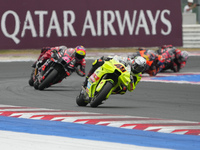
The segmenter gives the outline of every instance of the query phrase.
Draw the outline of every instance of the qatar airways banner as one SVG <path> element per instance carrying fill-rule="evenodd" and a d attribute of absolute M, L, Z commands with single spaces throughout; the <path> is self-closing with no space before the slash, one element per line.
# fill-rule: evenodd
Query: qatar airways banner
<path fill-rule="evenodd" d="M 46 46 L 50 46 L 65 45 L 69 47 L 74 47 L 78 45 L 83 45 L 87 48 L 114 47 L 130 47 L 145 46 L 143 47 L 159 46 L 165 44 L 172 44 L 176 46 L 182 46 L 182 23 L 181 4 L 180 0 L 37 0 L 0 0 L 0 49 L 19 49 L 40 48 Z"/>

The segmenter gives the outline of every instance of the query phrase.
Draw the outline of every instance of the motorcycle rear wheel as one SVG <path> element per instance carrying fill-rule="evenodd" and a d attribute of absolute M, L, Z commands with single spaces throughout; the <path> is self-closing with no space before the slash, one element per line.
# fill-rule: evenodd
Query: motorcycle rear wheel
<path fill-rule="evenodd" d="M 38 87 L 39 90 L 44 90 L 44 88 L 49 86 L 52 81 L 54 80 L 57 75 L 58 71 L 55 69 L 53 69 L 49 74 L 42 82 Z"/>
<path fill-rule="evenodd" d="M 106 97 L 112 88 L 113 86 L 114 85 L 110 82 L 106 82 L 104 86 L 103 87 L 100 92 L 98 92 L 90 102 L 90 106 L 92 107 L 96 107 L 102 103 L 102 102 Z"/>

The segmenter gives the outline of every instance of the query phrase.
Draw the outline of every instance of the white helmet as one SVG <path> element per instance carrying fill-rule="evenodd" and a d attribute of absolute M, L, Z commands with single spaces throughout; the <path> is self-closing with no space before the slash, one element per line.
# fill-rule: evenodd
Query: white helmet
<path fill-rule="evenodd" d="M 139 56 L 136 56 L 133 60 L 131 66 L 131 70 L 133 73 L 137 73 L 136 74 L 144 71 L 146 67 L 146 61 L 143 57 Z"/>
<path fill-rule="evenodd" d="M 186 61 L 188 59 L 189 55 L 187 51 L 182 51 L 180 57 L 181 62 L 182 61 Z"/>

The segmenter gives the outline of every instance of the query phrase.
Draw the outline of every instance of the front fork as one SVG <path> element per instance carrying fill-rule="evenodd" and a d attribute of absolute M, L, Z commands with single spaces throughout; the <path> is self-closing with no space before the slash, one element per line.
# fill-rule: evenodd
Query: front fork
<path fill-rule="evenodd" d="M 83 95 L 84 101 L 88 103 L 89 103 L 91 99 L 89 97 L 88 92 L 87 94 L 85 87 L 84 89 L 83 85 L 80 93 L 80 95 Z"/>
<path fill-rule="evenodd" d="M 91 90 L 90 93 L 91 93 L 89 97 L 92 98 L 95 96 L 95 92 L 100 92 L 101 90 L 107 82 L 111 82 L 114 86 L 114 81 L 111 79 L 102 79 L 96 87 L 97 88 L 89 89 Z M 112 91 L 111 89 L 106 97 L 107 100 L 110 95 L 111 95 Z"/>
<path fill-rule="evenodd" d="M 49 73 L 51 70 L 52 69 L 46 69 L 52 66 L 51 65 L 53 62 L 49 60 L 48 60 L 40 67 L 42 68 L 38 68 L 37 71 L 38 77 L 38 81 L 41 83 Z"/>

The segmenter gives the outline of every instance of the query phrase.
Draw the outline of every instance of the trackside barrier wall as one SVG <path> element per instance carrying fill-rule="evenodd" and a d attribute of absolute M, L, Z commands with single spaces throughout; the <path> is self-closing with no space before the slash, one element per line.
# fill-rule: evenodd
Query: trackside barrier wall
<path fill-rule="evenodd" d="M 38 1 L 22 0 L 0 0 L 0 49 L 21 49 L 40 48 L 46 46 L 66 45 L 69 47 L 73 47 L 77 45 L 83 45 L 88 48 L 96 47 L 94 48 L 113 47 L 130 47 L 143 46 L 148 47 L 155 46 L 159 46 L 163 44 L 172 44 L 176 46 L 182 46 L 182 25 L 181 0 L 99 0 L 42 0 Z"/>

